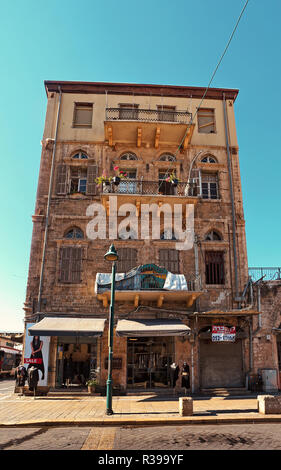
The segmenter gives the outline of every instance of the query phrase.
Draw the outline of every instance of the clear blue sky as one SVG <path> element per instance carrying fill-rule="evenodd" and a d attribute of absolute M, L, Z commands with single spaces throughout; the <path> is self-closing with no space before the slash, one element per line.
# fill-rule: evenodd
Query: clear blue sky
<path fill-rule="evenodd" d="M 46 3 L 41 0 L 1 2 L 0 35 L 1 50 L 0 103 L 1 162 L 2 176 L 1 180 L 0 281 L 0 330 L 23 330 L 23 312 L 32 229 L 31 217 L 34 209 L 46 104 L 43 80 L 68 80 L 164 84 L 194 86 L 206 86 L 222 53 L 244 4 L 245 0 L 141 0 L 106 0 L 50 0 Z M 281 0 L 250 0 L 230 47 L 212 83 L 212 87 L 238 88 L 240 92 L 235 106 L 244 202 L 249 266 L 281 266 L 280 234 L 280 186 L 281 164 L 279 140 L 281 123 L 280 107 L 280 74 Z"/>

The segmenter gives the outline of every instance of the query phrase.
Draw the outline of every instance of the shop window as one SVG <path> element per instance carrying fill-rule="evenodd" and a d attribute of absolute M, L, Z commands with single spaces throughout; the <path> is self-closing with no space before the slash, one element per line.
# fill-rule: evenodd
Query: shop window
<path fill-rule="evenodd" d="M 205 251 L 205 266 L 206 284 L 225 284 L 224 261 L 224 256 L 223 252 L 219 251 Z"/>
<path fill-rule="evenodd" d="M 198 111 L 197 115 L 198 119 L 198 132 L 201 133 L 207 133 L 207 134 L 216 132 L 215 127 L 215 109 L 200 108 Z"/>
<path fill-rule="evenodd" d="M 92 123 L 93 105 L 92 103 L 75 103 L 74 106 L 73 127 L 90 128 L 92 127 Z"/>
<path fill-rule="evenodd" d="M 179 259 L 179 251 L 175 249 L 160 249 L 159 252 L 159 266 L 163 266 L 165 268 L 169 271 L 176 274 L 180 272 Z"/>
<path fill-rule="evenodd" d="M 61 247 L 60 252 L 60 277 L 59 275 L 60 282 L 67 283 L 79 283 L 83 280 L 81 279 L 82 273 L 82 247 Z"/>

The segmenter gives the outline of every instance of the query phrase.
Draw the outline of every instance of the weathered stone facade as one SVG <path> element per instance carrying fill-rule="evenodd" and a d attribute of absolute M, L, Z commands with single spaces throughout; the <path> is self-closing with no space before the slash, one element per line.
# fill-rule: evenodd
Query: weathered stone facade
<path fill-rule="evenodd" d="M 118 108 L 120 103 L 138 103 L 140 109 L 157 109 L 157 105 L 175 106 L 177 110 L 188 109 L 194 116 L 203 90 L 198 88 L 92 84 L 64 82 L 46 82 L 48 102 L 42 149 L 35 213 L 33 217 L 33 231 L 25 308 L 25 322 L 35 322 L 46 316 L 72 316 L 108 318 L 108 304 L 99 299 L 95 290 L 96 273 L 110 272 L 111 267 L 103 258 L 112 240 L 108 238 L 93 240 L 87 237 L 87 227 L 93 216 L 86 215 L 88 207 L 95 202 L 101 203 L 107 211 L 109 194 L 104 192 L 102 186 L 93 186 L 91 191 L 70 192 L 72 174 L 80 172 L 79 184 L 90 181 L 90 166 L 99 177 L 103 172 L 113 176 L 115 165 L 127 172 L 135 172 L 137 181 L 159 183 L 159 174 L 174 170 L 181 183 L 189 181 L 191 168 L 201 177 L 196 181 L 210 193 L 205 198 L 201 195 L 151 194 L 137 194 L 132 190 L 116 195 L 118 208 L 128 202 L 139 208 L 142 203 L 157 203 L 160 211 L 161 204 L 194 204 L 194 227 L 196 242 L 192 249 L 178 252 L 178 271 L 188 279 L 195 273 L 201 284 L 196 286 L 199 294 L 187 303 L 175 294 L 170 301 L 135 297 L 134 301 L 116 299 L 115 308 L 116 321 L 120 318 L 178 318 L 192 329 L 189 338 L 174 337 L 174 359 L 181 367 L 184 361 L 188 362 L 191 372 L 192 392 L 207 386 L 201 382 L 202 367 L 208 367 L 208 361 L 202 366 L 200 343 L 210 341 L 210 328 L 214 325 L 236 326 L 237 340 L 241 346 L 241 354 L 237 352 L 237 368 L 242 370 L 240 386 L 245 386 L 247 375 L 251 371 L 250 342 L 249 331 L 256 328 L 256 305 L 250 307 L 241 296 L 248 279 L 247 255 L 237 139 L 235 130 L 234 107 L 237 90 L 210 89 L 203 106 L 215 111 L 215 129 L 209 133 L 199 132 L 197 117 L 194 121 L 190 139 L 181 140 L 190 127 L 176 122 L 161 122 L 163 115 L 155 122 L 120 118 L 115 120 L 105 119 L 106 110 Z M 135 265 L 160 264 L 160 249 L 175 250 L 175 240 L 147 240 L 139 238 L 130 240 L 114 239 L 116 250 L 123 253 L 130 249 L 136 250 Z M 114 337 L 114 356 L 121 359 L 121 369 L 113 370 L 113 382 L 126 390 L 128 377 L 128 338 Z M 62 276 L 62 248 L 81 248 L 79 279 L 74 282 Z M 253 339 L 255 362 L 253 368 L 272 367 L 270 346 L 255 333 Z M 105 385 L 107 372 L 106 368 L 108 323 L 103 334 L 97 341 L 100 384 Z M 76 126 L 73 111 L 77 103 L 91 103 L 94 112 L 89 126 Z M 58 337 L 51 337 L 48 384 L 55 388 L 58 354 Z M 209 252 L 218 253 L 222 264 L 222 278 L 207 279 L 207 257 Z M 82 231 L 84 238 L 68 238 L 67 234 L 75 227 Z M 122 156 L 129 151 L 137 158 L 123 161 Z M 230 386 L 230 382 L 221 383 L 222 377 L 219 370 L 213 374 L 219 374 L 218 386 Z M 165 153 L 176 157 L 173 161 L 160 159 Z M 214 238 L 206 239 L 207 234 L 215 232 Z M 66 179 L 62 179 L 61 167 L 65 171 Z M 201 161 L 210 155 L 214 160 Z M 141 224 L 140 219 L 136 231 L 140 232 Z M 230 175 L 231 173 L 233 197 L 231 193 Z M 227 121 L 227 131 L 224 125 L 224 116 Z M 80 153 L 88 158 L 76 157 Z M 273 319 L 268 320 L 268 330 Z M 118 222 L 125 218 L 118 216 Z M 275 316 L 274 325 L 279 321 Z M 220 279 L 216 285 L 214 279 Z"/>

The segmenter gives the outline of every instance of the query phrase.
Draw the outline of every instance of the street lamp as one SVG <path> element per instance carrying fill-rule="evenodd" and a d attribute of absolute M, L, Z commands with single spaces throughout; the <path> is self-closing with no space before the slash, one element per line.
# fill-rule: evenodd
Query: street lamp
<path fill-rule="evenodd" d="M 106 402 L 106 415 L 113 415 L 112 404 L 112 370 L 113 348 L 113 338 L 114 316 L 115 289 L 115 283 L 116 261 L 118 260 L 118 256 L 115 248 L 112 243 L 108 252 L 104 255 L 104 259 L 112 262 L 111 294 L 110 309 L 109 325 L 108 348 L 109 348 L 108 361 L 108 377 L 107 381 Z"/>

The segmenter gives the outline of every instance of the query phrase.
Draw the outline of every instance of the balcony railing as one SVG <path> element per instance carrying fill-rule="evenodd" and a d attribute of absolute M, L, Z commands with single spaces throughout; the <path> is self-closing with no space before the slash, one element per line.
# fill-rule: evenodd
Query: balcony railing
<path fill-rule="evenodd" d="M 144 109 L 134 108 L 106 108 L 106 121 L 118 121 L 123 120 L 130 121 L 153 122 L 161 122 L 176 123 L 187 124 L 191 123 L 192 119 L 192 114 L 188 112 L 183 111 L 157 110 Z"/>
<path fill-rule="evenodd" d="M 281 280 L 281 267 L 252 267 L 248 269 L 248 272 L 254 282 L 262 278 L 263 278 L 264 281 L 277 280 Z"/>
<path fill-rule="evenodd" d="M 144 195 L 161 195 L 174 196 L 197 197 L 201 196 L 199 180 L 193 181 L 189 184 L 186 182 L 178 182 L 175 187 L 171 182 L 161 181 L 153 181 L 135 180 L 129 179 L 131 180 L 122 180 L 118 186 L 112 183 L 103 183 L 102 188 L 102 194 L 121 194 Z"/>

